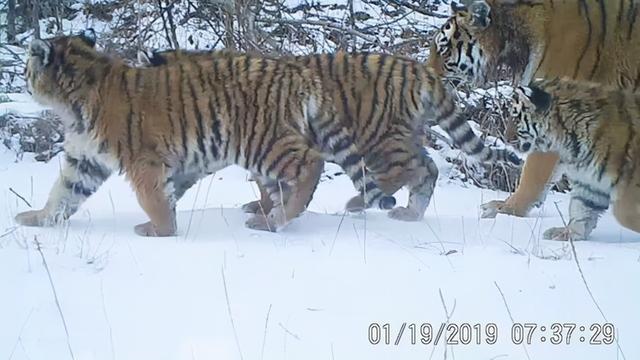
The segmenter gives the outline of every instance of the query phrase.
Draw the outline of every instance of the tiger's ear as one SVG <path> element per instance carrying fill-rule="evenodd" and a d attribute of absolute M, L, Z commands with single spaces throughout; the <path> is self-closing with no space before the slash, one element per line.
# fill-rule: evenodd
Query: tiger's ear
<path fill-rule="evenodd" d="M 52 45 L 47 41 L 38 39 L 34 39 L 30 44 L 29 49 L 29 55 L 38 59 L 43 67 L 48 65 L 51 61 L 52 53 Z"/>
<path fill-rule="evenodd" d="M 491 8 L 489 4 L 484 0 L 475 0 L 469 4 L 468 7 L 472 17 L 470 25 L 474 27 L 479 30 L 484 30 L 490 25 L 491 21 L 491 15 L 490 17 Z"/>
<path fill-rule="evenodd" d="M 531 102 L 535 107 L 537 113 L 543 113 L 547 112 L 550 108 L 552 104 L 553 100 L 551 94 L 541 89 L 534 85 L 530 85 L 529 88 L 531 92 L 528 97 Z"/>
<path fill-rule="evenodd" d="M 97 38 L 95 31 L 93 28 L 88 28 L 80 32 L 79 36 L 87 45 L 91 47 L 95 47 Z"/>

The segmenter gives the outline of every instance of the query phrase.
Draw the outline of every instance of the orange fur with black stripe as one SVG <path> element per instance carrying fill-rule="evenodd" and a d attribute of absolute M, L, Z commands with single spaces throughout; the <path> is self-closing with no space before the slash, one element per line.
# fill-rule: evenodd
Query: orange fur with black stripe
<path fill-rule="evenodd" d="M 578 80 L 587 80 L 633 90 L 640 89 L 640 2 L 636 0 L 608 1 L 597 0 L 467 0 L 462 8 L 454 7 L 454 13 L 435 36 L 432 44 L 431 61 L 441 69 L 445 75 L 483 85 L 495 79 L 500 69 L 507 67 L 511 72 L 516 83 L 521 82 L 525 84 L 536 78 L 568 77 Z M 526 160 L 520 183 L 515 193 L 505 201 L 497 201 L 484 205 L 485 216 L 495 216 L 496 212 L 524 216 L 542 196 L 558 160 L 557 154 L 536 152 L 530 155 Z"/>
<path fill-rule="evenodd" d="M 389 212 L 390 217 L 402 220 L 420 220 L 429 202 L 437 176 L 437 168 L 421 145 L 422 130 L 430 113 L 436 117 L 434 121 L 450 134 L 454 142 L 467 153 L 485 161 L 520 161 L 510 151 L 487 148 L 460 115 L 451 92 L 431 68 L 413 60 L 401 57 L 381 54 L 339 52 L 335 54 L 320 54 L 288 58 L 291 62 L 303 67 L 320 80 L 329 97 L 334 99 L 336 110 L 349 130 L 354 143 L 364 156 L 368 176 L 376 182 L 385 193 L 391 194 L 407 183 L 411 194 L 408 207 L 398 207 Z M 139 54 L 139 61 L 145 66 L 161 66 L 188 59 L 223 56 L 229 52 L 158 51 Z M 323 147 L 337 140 L 331 123 L 318 123 L 316 142 Z M 271 205 L 266 201 L 250 203 L 245 207 L 250 213 Z M 364 206 L 361 197 L 355 197 L 347 204 L 348 209 L 360 209 Z M 362 176 L 362 170 L 355 167 L 356 174 L 346 169 L 351 178 Z"/>
<path fill-rule="evenodd" d="M 66 120 L 65 165 L 44 209 L 17 214 L 17 222 L 27 225 L 49 225 L 68 217 L 115 171 L 124 172 L 135 190 L 140 204 L 150 218 L 149 222 L 134 227 L 137 234 L 151 236 L 167 236 L 176 234 L 175 204 L 187 188 L 200 178 L 230 164 L 238 164 L 261 176 L 267 182 L 284 183 L 291 189 L 287 203 L 279 202 L 268 215 L 250 219 L 247 224 L 255 229 L 274 230 L 298 215 L 308 203 L 322 168 L 323 158 L 309 143 L 310 119 L 318 121 L 333 117 L 332 103 L 327 99 L 320 83 L 303 68 L 278 60 L 231 54 L 221 57 L 182 62 L 160 68 L 132 68 L 120 60 L 96 51 L 85 36 L 63 36 L 47 40 L 33 40 L 26 75 L 29 90 L 37 101 L 54 108 Z"/>
<path fill-rule="evenodd" d="M 640 233 L 640 93 L 588 82 L 579 82 L 565 78 L 535 82 L 528 87 L 517 88 L 514 94 L 511 112 L 516 121 L 521 151 L 548 150 L 558 152 L 572 182 L 571 200 L 569 208 L 570 218 L 566 227 L 548 229 L 543 236 L 548 239 L 587 238 L 596 225 L 599 216 L 612 202 L 614 216 L 624 226 Z"/>

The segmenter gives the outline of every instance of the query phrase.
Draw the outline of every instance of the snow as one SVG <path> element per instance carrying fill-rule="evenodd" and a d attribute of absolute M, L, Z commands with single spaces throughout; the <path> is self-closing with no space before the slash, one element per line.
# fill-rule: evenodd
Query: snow
<path fill-rule="evenodd" d="M 52 228 L 15 227 L 14 215 L 29 208 L 13 191 L 26 199 L 34 208 L 42 207 L 59 171 L 63 154 L 43 165 L 27 154 L 17 163 L 15 153 L 0 146 L 0 359 L 71 359 L 96 359 L 488 359 L 640 359 L 639 329 L 640 319 L 640 235 L 621 228 L 609 211 L 604 215 L 589 241 L 575 242 L 579 269 L 570 244 L 540 239 L 544 229 L 563 224 L 554 201 L 567 219 L 568 195 L 550 194 L 543 208 L 534 210 L 528 218 L 499 216 L 495 219 L 479 219 L 479 205 L 492 199 L 504 199 L 508 194 L 480 189 L 450 178 L 456 170 L 444 158 L 459 155 L 445 146 L 440 152 L 429 150 L 440 169 L 441 177 L 423 222 L 407 223 L 390 220 L 382 210 L 372 210 L 363 215 L 344 215 L 343 206 L 356 191 L 344 175 L 321 181 L 308 211 L 278 234 L 246 230 L 240 205 L 257 198 L 257 190 L 244 170 L 233 166 L 205 179 L 192 188 L 178 204 L 179 237 L 146 239 L 135 235 L 132 226 L 147 220 L 123 176 L 114 176 L 63 226 Z M 480 324 L 483 331 L 479 346 L 475 332 L 470 345 L 419 344 L 412 345 L 408 325 L 430 323 L 435 331 L 445 322 Z M 355 10 L 372 14 L 371 25 L 389 21 L 395 28 L 416 27 L 424 31 L 440 25 L 443 20 L 411 14 L 396 21 L 363 2 Z M 550 345 L 550 331 L 542 333 L 539 327 L 554 323 L 575 323 L 588 329 L 574 332 L 570 345 Z M 580 343 L 580 336 L 591 337 L 590 324 L 614 323 L 618 344 L 592 345 Z M 8 94 L 12 102 L 0 104 L 0 113 L 38 114 L 41 110 L 27 94 Z M 515 345 L 511 340 L 512 322 L 539 324 L 531 345 Z M 112 26 L 80 15 L 62 26 L 67 31 L 93 27 L 103 36 Z M 368 328 L 371 323 L 389 324 L 391 345 L 368 343 Z M 484 331 L 491 322 L 498 327 L 498 343 L 487 345 Z M 162 47 L 161 38 L 150 38 L 144 46 Z M 343 11 L 319 13 L 317 20 L 340 15 Z M 393 345 L 404 322 L 408 326 L 397 345 Z M 382 39 L 396 44 L 403 39 L 383 34 Z M 400 205 L 407 202 L 406 190 L 396 195 Z M 179 29 L 180 44 L 187 45 L 187 33 Z M 328 164 L 325 174 L 333 175 L 340 169 Z M 208 36 L 199 30 L 195 37 L 208 43 Z M 296 5 L 304 1 L 287 0 Z"/>
<path fill-rule="evenodd" d="M 47 108 L 41 106 L 34 102 L 29 94 L 23 93 L 10 93 L 8 94 L 4 94 L 10 101 L 0 103 L 0 116 L 8 113 L 12 113 L 30 115 L 36 115 L 47 109 Z"/>
<path fill-rule="evenodd" d="M 475 359 L 622 359 L 616 345 L 581 345 L 577 329 L 569 345 L 541 344 L 539 331 L 530 346 L 514 345 L 510 339 L 512 322 L 545 325 L 568 322 L 586 326 L 606 322 L 587 292 L 568 243 L 541 240 L 541 230 L 562 224 L 553 202 L 566 214 L 568 197 L 551 193 L 544 208 L 523 219 L 501 216 L 493 220 L 478 219 L 480 203 L 502 198 L 507 194 L 463 187 L 442 177 L 423 222 L 405 223 L 388 219 L 383 211 L 373 210 L 363 215 L 343 215 L 342 207 L 355 190 L 344 175 L 321 182 L 308 211 L 278 234 L 246 230 L 240 204 L 255 199 L 257 191 L 242 168 L 231 167 L 199 182 L 179 203 L 179 236 L 168 238 L 142 238 L 133 234 L 132 227 L 146 219 L 124 177 L 112 177 L 65 226 L 54 228 L 16 228 L 12 217 L 28 207 L 8 189 L 14 190 L 35 207 L 42 207 L 60 166 L 61 154 L 46 164 L 27 159 L 15 164 L 11 152 L 0 150 L 0 295 L 0 357 L 15 359 L 68 359 L 70 346 L 76 359 Z M 623 230 L 607 212 L 590 240 L 574 244 L 587 283 L 608 321 L 615 325 L 619 345 L 626 359 L 640 358 L 637 327 L 640 322 L 640 240 L 637 234 Z M 438 345 L 412 345 L 408 330 L 393 346 L 402 323 L 431 323 L 436 331 L 449 312 L 451 324 L 497 324 L 498 343 L 487 346 L 483 332 L 482 345 L 458 345 Z M 390 324 L 392 345 L 370 345 L 367 335 L 370 323 Z M 68 340 L 42 258 L 46 260 L 69 334 Z M 327 165 L 327 175 L 339 171 L 334 165 Z M 398 202 L 406 202 L 407 193 L 398 194 Z M 42 246 L 42 256 L 34 240 Z"/>

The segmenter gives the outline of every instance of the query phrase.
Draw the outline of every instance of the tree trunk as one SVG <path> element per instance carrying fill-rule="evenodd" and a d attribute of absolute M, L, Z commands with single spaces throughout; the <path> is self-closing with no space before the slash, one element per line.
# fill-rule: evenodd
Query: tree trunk
<path fill-rule="evenodd" d="M 172 11 L 174 6 L 174 2 L 171 2 L 166 8 L 167 18 L 169 23 L 170 29 L 171 38 L 175 49 L 179 49 L 180 45 L 177 38 L 176 32 L 176 28 L 173 17 Z"/>
<path fill-rule="evenodd" d="M 7 23 L 7 42 L 10 44 L 16 44 L 16 30 L 15 26 L 16 12 L 16 4 L 15 0 L 8 0 Z"/>
<path fill-rule="evenodd" d="M 224 39 L 225 49 L 236 50 L 236 47 L 234 39 L 234 16 L 232 12 L 229 7 L 225 6 L 222 11 L 223 13 L 225 37 Z"/>
<path fill-rule="evenodd" d="M 353 0 L 348 0 L 349 18 L 349 27 L 353 30 L 355 30 L 355 22 Z M 356 46 L 356 40 L 355 36 L 350 36 L 351 40 L 351 50 L 355 52 Z M 347 48 L 348 50 L 348 45 Z"/>
<path fill-rule="evenodd" d="M 41 38 L 39 21 L 40 15 L 40 0 L 31 0 L 31 13 L 32 27 L 34 30 L 34 36 L 37 40 Z"/>

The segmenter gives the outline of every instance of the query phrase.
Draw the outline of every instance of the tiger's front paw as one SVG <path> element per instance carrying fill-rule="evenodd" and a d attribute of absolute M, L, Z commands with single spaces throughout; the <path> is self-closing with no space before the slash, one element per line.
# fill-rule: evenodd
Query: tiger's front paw
<path fill-rule="evenodd" d="M 546 230 L 543 234 L 543 238 L 546 240 L 566 241 L 573 240 L 585 240 L 585 235 L 575 230 L 570 227 L 554 227 Z"/>
<path fill-rule="evenodd" d="M 150 222 L 147 222 L 142 224 L 136 225 L 134 228 L 135 233 L 140 236 L 151 237 L 159 237 L 176 236 L 176 226 L 157 226 Z"/>
<path fill-rule="evenodd" d="M 22 212 L 15 216 L 15 220 L 18 224 L 26 226 L 40 226 L 38 227 L 47 226 L 51 226 L 55 223 L 55 219 L 49 215 L 49 213 L 43 209 L 39 210 L 34 210 Z"/>
<path fill-rule="evenodd" d="M 266 217 L 260 214 L 256 214 L 250 218 L 245 222 L 245 226 L 251 229 L 256 230 L 274 232 L 277 230 L 277 225 L 273 223 Z"/>
<path fill-rule="evenodd" d="M 481 205 L 481 218 L 495 218 L 498 213 L 503 214 L 515 216 L 519 217 L 523 217 L 527 215 L 529 209 L 522 209 L 512 206 L 506 201 L 499 200 L 495 200 Z"/>
<path fill-rule="evenodd" d="M 420 214 L 416 211 L 412 209 L 405 207 L 396 207 L 389 211 L 388 216 L 393 219 L 397 220 L 406 221 L 419 221 L 423 219 L 424 214 Z"/>

